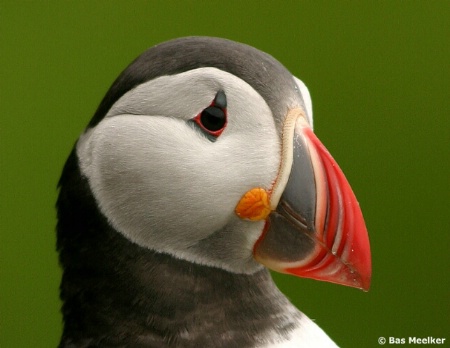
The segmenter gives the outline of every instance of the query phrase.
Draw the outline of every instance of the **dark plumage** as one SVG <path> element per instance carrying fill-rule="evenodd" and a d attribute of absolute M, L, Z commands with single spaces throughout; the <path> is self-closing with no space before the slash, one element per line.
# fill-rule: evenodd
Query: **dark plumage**
<path fill-rule="evenodd" d="M 64 304 L 62 310 L 65 324 L 60 347 L 161 347 L 168 345 L 179 347 L 252 347 L 256 337 L 275 324 L 279 326 L 280 334 L 292 328 L 293 324 L 289 322 L 283 307 L 289 303 L 274 285 L 268 270 L 264 269 L 253 275 L 238 275 L 216 268 L 202 266 L 143 248 L 129 241 L 111 227 L 99 210 L 86 180 L 79 172 L 76 156 L 73 151 L 65 166 L 60 182 L 60 192 L 57 204 L 58 210 L 58 220 L 57 231 L 60 262 L 64 270 L 61 286 L 61 298 Z M 190 334 L 184 339 L 183 334 Z"/>

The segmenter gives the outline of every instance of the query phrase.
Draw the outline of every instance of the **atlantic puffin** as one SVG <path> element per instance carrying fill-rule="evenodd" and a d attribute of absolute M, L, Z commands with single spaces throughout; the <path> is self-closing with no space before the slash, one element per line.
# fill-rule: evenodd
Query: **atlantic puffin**
<path fill-rule="evenodd" d="M 154 46 L 135 59 L 118 77 L 107 92 L 84 132 L 80 136 L 66 162 L 59 183 L 57 206 L 57 247 L 63 273 L 60 288 L 64 326 L 59 347 L 334 347 L 335 343 L 311 320 L 294 306 L 275 286 L 268 269 L 303 277 L 326 281 L 367 290 L 370 284 L 371 260 L 368 235 L 358 202 L 338 165 L 312 131 L 313 123 L 311 99 L 307 87 L 272 56 L 250 46 L 224 39 L 208 37 L 184 37 Z"/>

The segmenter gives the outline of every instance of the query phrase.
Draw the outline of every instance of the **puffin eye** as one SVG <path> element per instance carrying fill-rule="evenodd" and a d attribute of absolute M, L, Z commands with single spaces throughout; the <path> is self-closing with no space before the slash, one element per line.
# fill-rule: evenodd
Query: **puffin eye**
<path fill-rule="evenodd" d="M 199 121 L 204 128 L 208 131 L 213 133 L 223 129 L 226 123 L 226 116 L 224 110 L 214 106 L 210 106 L 205 109 L 201 112 Z"/>
<path fill-rule="evenodd" d="M 206 108 L 201 112 L 192 120 L 199 126 L 202 131 L 204 131 L 208 138 L 213 141 L 223 132 L 227 123 L 226 104 L 226 97 L 224 91 L 219 91 L 211 105 Z"/>

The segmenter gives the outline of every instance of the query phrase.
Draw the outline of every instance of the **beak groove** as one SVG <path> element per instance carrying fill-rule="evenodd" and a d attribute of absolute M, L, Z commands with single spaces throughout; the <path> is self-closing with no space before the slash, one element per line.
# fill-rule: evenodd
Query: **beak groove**
<path fill-rule="evenodd" d="M 317 279 L 368 290 L 371 276 L 371 259 L 368 235 L 360 207 L 343 173 L 328 151 L 313 133 L 305 118 L 297 112 L 295 117 L 293 137 L 288 137 L 289 142 L 283 142 L 283 147 L 290 145 L 291 149 L 283 149 L 283 153 L 292 153 L 292 159 L 284 162 L 291 166 L 284 170 L 284 183 L 274 185 L 278 197 L 271 197 L 272 212 L 267 218 L 266 228 L 254 248 L 254 256 L 258 261 L 275 270 L 303 277 Z"/>

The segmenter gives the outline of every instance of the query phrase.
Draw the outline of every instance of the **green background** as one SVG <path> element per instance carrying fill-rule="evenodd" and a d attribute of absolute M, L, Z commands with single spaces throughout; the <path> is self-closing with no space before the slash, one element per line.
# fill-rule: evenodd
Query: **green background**
<path fill-rule="evenodd" d="M 74 142 L 91 117 L 104 94 L 120 71 L 149 46 L 178 36 L 197 35 L 219 36 L 249 44 L 273 55 L 308 85 L 312 96 L 315 118 L 315 131 L 345 172 L 363 209 L 370 235 L 373 258 L 372 288 L 368 293 L 345 287 L 280 275 L 273 275 L 281 289 L 343 347 L 378 347 L 378 337 L 436 336 L 450 338 L 449 248 L 450 244 L 450 154 L 450 5 L 449 1 L 305 2 L 300 1 L 134 2 L 95 1 L 83 2 L 0 2 L 0 270 L 0 347 L 56 347 L 61 331 L 58 292 L 60 275 L 55 248 L 55 214 L 56 184 L 64 162 Z"/>

